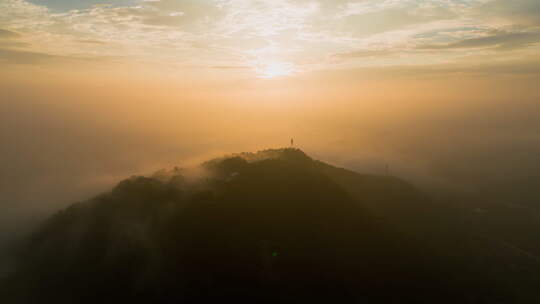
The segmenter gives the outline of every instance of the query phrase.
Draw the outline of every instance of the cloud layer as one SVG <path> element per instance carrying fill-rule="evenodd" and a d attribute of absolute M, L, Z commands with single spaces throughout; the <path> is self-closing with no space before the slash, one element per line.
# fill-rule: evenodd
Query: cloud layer
<path fill-rule="evenodd" d="M 208 68 L 219 66 L 250 66 L 254 72 L 278 64 L 292 66 L 294 71 L 305 71 L 334 68 L 348 68 L 371 65 L 403 65 L 433 63 L 463 63 L 470 59 L 490 61 L 490 55 L 503 50 L 513 52 L 514 58 L 524 53 L 537 51 L 540 38 L 540 12 L 538 0 L 505 1 L 499 0 L 380 0 L 346 1 L 305 0 L 201 0 L 113 1 L 108 5 L 79 1 L 45 1 L 1 0 L 0 7 L 0 40 L 16 40 L 23 44 L 9 46 L 23 52 L 48 54 L 52 60 L 56 56 L 79 57 L 114 57 L 126 62 L 140 62 Z M 3 61 L 10 61 L 15 50 L 2 52 Z M 23 59 L 11 63 L 23 63 Z M 365 57 L 373 59 L 366 63 Z"/>

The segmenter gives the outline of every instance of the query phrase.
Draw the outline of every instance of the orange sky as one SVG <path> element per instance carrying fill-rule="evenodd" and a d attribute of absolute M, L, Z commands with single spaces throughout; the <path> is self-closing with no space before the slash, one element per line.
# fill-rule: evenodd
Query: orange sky
<path fill-rule="evenodd" d="M 540 11 L 537 0 L 507 0 L 333 1 L 318 0 L 228 1 L 224 0 L 178 1 L 111 1 L 110 5 L 99 5 L 98 1 L 25 0 L 0 0 L 0 139 L 2 143 L 0 183 L 6 214 L 55 208 L 103 191 L 120 179 L 133 174 L 143 174 L 162 167 L 223 154 L 287 145 L 292 136 L 302 149 L 317 158 L 365 172 L 379 173 L 389 162 L 395 175 L 475 191 L 538 172 L 539 155 Z"/>

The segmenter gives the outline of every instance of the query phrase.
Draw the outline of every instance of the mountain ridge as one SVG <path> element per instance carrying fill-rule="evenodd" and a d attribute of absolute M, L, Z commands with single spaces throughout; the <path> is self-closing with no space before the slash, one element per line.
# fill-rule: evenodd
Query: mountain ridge
<path fill-rule="evenodd" d="M 53 216 L 29 239 L 20 256 L 21 268 L 5 285 L 4 290 L 19 291 L 9 295 L 0 294 L 17 303 L 85 303 L 121 301 L 167 303 L 173 302 L 198 303 L 227 299 L 239 302 L 290 303 L 301 301 L 350 303 L 355 302 L 390 303 L 398 301 L 406 303 L 451 303 L 471 301 L 483 303 L 520 298 L 533 303 L 534 269 L 540 270 L 538 263 L 514 248 L 486 239 L 479 239 L 475 232 L 459 226 L 460 213 L 433 201 L 410 184 L 396 177 L 361 174 L 314 160 L 299 149 L 286 148 L 235 154 L 205 162 L 197 168 L 175 168 L 159 171 L 149 176 L 134 176 L 121 182 L 110 191 L 85 202 L 75 204 Z M 519 277 L 531 282 L 518 287 L 505 286 L 506 279 Z M 506 263 L 514 263 L 515 267 L 501 267 Z"/>

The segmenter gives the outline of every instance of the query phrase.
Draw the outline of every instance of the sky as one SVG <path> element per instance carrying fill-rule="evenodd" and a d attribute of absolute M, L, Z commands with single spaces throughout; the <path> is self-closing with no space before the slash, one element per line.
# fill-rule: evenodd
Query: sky
<path fill-rule="evenodd" d="M 197 0 L 31 0 L 0 0 L 0 204 L 0 232 L 18 230 L 22 219 L 29 221 L 111 188 L 117 181 L 134 174 L 147 174 L 165 166 L 191 164 L 221 154 L 286 146 L 294 136 L 296 144 L 313 157 L 362 172 L 381 173 L 388 163 L 392 173 L 424 187 L 438 187 L 520 204 L 537 205 L 540 180 L 540 1 L 536 0 Z"/>
<path fill-rule="evenodd" d="M 533 0 L 360 0 L 355 1 L 297 0 L 248 1 L 237 0 L 122 0 L 105 2 L 93 0 L 1 0 L 0 5 L 0 59 L 3 64 L 33 64 L 87 62 L 163 65 L 178 72 L 191 69 L 208 72 L 212 70 L 227 70 L 227 74 L 239 75 L 248 74 L 264 78 L 331 69 L 348 69 L 365 67 L 412 66 L 430 66 L 443 69 L 467 68 L 483 71 L 496 68 L 501 73 L 530 73 L 537 70 L 540 35 L 540 2 Z"/>

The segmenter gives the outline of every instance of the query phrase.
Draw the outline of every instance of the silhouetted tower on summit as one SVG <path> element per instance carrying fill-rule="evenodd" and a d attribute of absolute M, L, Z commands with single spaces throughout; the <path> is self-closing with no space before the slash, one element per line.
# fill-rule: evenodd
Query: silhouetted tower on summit
<path fill-rule="evenodd" d="M 294 145 L 294 141 L 292 137 L 291 139 L 291 147 L 295 146 Z"/>

